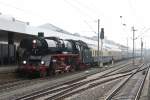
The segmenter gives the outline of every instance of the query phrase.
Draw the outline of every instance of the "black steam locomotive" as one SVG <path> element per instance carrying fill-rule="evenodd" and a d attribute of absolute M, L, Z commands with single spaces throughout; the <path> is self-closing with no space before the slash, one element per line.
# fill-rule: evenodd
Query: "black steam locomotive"
<path fill-rule="evenodd" d="M 65 72 L 77 70 L 81 70 L 86 68 L 89 67 L 93 60 L 92 58 L 92 54 L 89 47 L 88 47 L 86 43 L 80 40 L 71 40 L 73 39 L 64 40 L 57 37 L 32 37 L 28 38 L 24 38 L 20 43 L 18 50 L 19 68 L 18 69 L 19 75 L 26 76 L 37 76 L 44 77 L 47 75 L 55 74 L 56 73 L 61 72 Z"/>

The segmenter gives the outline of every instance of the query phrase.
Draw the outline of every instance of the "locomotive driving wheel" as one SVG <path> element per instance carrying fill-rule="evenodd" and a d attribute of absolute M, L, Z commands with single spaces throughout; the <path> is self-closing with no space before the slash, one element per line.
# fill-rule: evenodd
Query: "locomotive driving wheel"
<path fill-rule="evenodd" d="M 47 75 L 47 71 L 45 70 L 43 70 L 39 72 L 40 77 L 46 77 Z"/>

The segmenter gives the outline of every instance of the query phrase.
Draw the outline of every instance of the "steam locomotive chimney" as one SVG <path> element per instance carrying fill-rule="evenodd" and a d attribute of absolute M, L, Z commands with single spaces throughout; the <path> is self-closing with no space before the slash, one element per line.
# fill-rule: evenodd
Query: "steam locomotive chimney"
<path fill-rule="evenodd" d="M 38 37 L 44 37 L 44 32 L 38 32 Z"/>

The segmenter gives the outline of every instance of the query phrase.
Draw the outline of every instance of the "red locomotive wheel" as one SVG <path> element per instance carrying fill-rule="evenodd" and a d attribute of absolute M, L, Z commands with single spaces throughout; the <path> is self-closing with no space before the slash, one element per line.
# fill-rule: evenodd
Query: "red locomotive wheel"
<path fill-rule="evenodd" d="M 40 73 L 40 77 L 46 77 L 47 73 L 46 71 L 41 71 Z"/>
<path fill-rule="evenodd" d="M 40 77 L 46 77 L 46 73 L 44 72 L 40 72 Z"/>

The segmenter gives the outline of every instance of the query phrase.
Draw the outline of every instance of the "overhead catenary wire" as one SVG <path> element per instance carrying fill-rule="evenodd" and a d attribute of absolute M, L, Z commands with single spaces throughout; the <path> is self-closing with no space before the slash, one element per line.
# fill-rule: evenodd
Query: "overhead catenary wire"
<path fill-rule="evenodd" d="M 72 0 L 81 6 L 82 7 L 88 10 L 88 12 L 93 13 L 94 16 L 97 17 L 98 17 L 97 12 L 90 7 L 92 6 L 87 6 L 86 4 L 81 2 L 82 1 L 76 0 Z"/>
<path fill-rule="evenodd" d="M 138 11 L 136 7 L 136 2 L 139 2 L 135 0 L 128 0 L 129 7 L 131 11 L 131 13 L 133 17 L 132 21 L 133 19 L 136 23 L 133 24 L 138 24 L 141 26 L 145 26 L 141 24 L 143 23 L 138 19 L 139 15 L 138 17 Z M 137 23 L 137 22 L 138 22 L 139 23 Z"/>
<path fill-rule="evenodd" d="M 88 15 L 86 14 L 84 13 L 86 12 L 81 11 L 81 9 L 68 1 L 69 0 L 64 0 L 64 1 L 77 11 L 80 15 L 80 17 L 83 21 L 92 31 L 92 32 L 96 33 L 98 32 L 95 32 L 93 28 L 88 22 L 88 21 L 85 20 L 85 19 L 87 16 L 91 18 L 89 19 L 92 19 L 94 21 L 96 19 L 94 19 Z"/>
<path fill-rule="evenodd" d="M 31 16 L 32 15 L 33 17 L 33 15 L 43 20 L 44 22 L 44 20 L 48 20 L 49 19 L 44 17 L 46 16 L 42 16 L 42 15 L 32 11 L 27 10 L 17 7 L 12 4 L 7 3 L 0 1 L 0 5 L 7 6 L 7 7 L 15 9 L 21 12 L 21 13 L 25 13 L 26 15 Z M 93 16 L 90 16 L 86 13 L 80 10 L 80 8 L 74 5 L 68 1 L 67 0 L 63 0 L 66 2 L 78 11 L 79 14 L 80 12 L 80 17 L 82 17 L 83 22 L 88 26 L 90 30 L 94 33 L 98 33 L 96 32 L 95 32 L 94 27 L 93 29 L 92 24 L 91 26 L 87 20 L 85 20 L 85 17 L 88 17 L 93 20 L 93 23 L 95 19 L 93 18 L 91 17 Z M 90 10 L 92 9 L 87 6 L 80 3 L 82 2 L 77 1 L 77 3 L 85 7 L 86 9 Z M 28 18 L 26 17 L 25 17 L 26 19 Z M 84 18 L 83 17 L 84 15 Z"/>
<path fill-rule="evenodd" d="M 135 38 L 136 39 L 137 39 L 141 37 L 142 37 L 142 35 L 150 30 L 150 28 L 146 29 L 144 32 L 140 32 L 142 33 Z"/>
<path fill-rule="evenodd" d="M 73 8 L 77 10 L 79 14 L 80 14 L 86 18 L 88 18 L 94 20 L 95 20 L 95 17 L 91 16 L 91 14 L 88 14 L 85 10 L 83 11 L 84 10 L 80 9 L 84 7 L 80 5 L 77 3 L 73 3 L 76 1 L 72 0 L 74 1 L 72 3 L 71 0 L 63 0 Z M 88 10 L 88 12 L 89 12 L 89 11 Z"/>
<path fill-rule="evenodd" d="M 42 15 L 35 12 L 34 12 L 20 8 L 17 7 L 11 4 L 0 1 L 0 5 L 6 6 L 7 7 L 12 8 L 21 12 L 22 13 L 24 13 L 29 16 L 33 15 L 43 20 L 44 22 L 44 20 L 48 20 L 49 19 L 44 17 L 46 16 L 43 17 Z M 91 25 L 83 18 L 82 18 L 84 23 L 90 28 L 90 31 L 91 29 L 93 33 L 96 33 Z M 74 6 L 74 8 L 77 8 L 78 10 L 80 9 Z M 85 14 L 84 16 L 86 16 Z M 81 11 L 80 12 L 81 14 Z M 80 15 L 80 17 L 81 17 L 81 16 Z M 27 18 L 26 17 L 26 19 L 27 19 Z"/>
<path fill-rule="evenodd" d="M 85 12 L 86 15 L 84 16 L 87 16 L 91 18 L 91 20 L 94 16 L 94 20 L 93 18 L 94 22 L 97 22 L 97 19 L 95 21 L 95 18 L 97 18 L 99 19 L 100 16 L 100 18 L 104 17 L 105 14 L 103 12 L 99 11 L 98 12 L 94 9 L 95 8 L 97 9 L 96 7 L 97 6 L 92 6 L 93 2 L 92 4 L 91 2 L 89 7 L 86 3 L 84 3 L 78 0 L 71 0 L 80 6 L 81 8 L 78 9 L 81 10 L 79 9 L 84 8 L 87 10 L 85 11 L 93 14 L 88 14 L 88 16 Z M 88 22 L 87 20 L 86 23 L 89 27 L 90 28 L 93 30 L 93 29 L 89 23 Z M 99 14 L 100 12 L 101 16 Z M 94 7 L 93 9 L 92 7 L 93 7 Z M 94 33 L 96 33 L 95 31 Z M 81 14 L 82 14 L 82 13 L 81 12 Z M 91 15 L 92 15 L 92 16 L 91 17 Z"/>
<path fill-rule="evenodd" d="M 48 20 L 49 21 L 50 20 L 48 16 L 46 18 L 46 15 L 43 15 L 38 12 L 32 11 L 33 10 L 28 10 L 17 7 L 12 4 L 7 3 L 0 1 L 0 5 L 2 5 L 6 7 L 15 9 L 16 10 L 21 12 L 19 13 L 23 13 L 28 16 L 32 16 L 36 17 L 36 18 L 41 20 L 42 21 L 46 22 L 46 24 Z M 26 22 L 32 23 L 30 22 L 28 17 L 23 17 L 25 18 L 24 21 L 28 21 Z M 57 24 L 56 22 L 55 24 L 53 20 L 53 24 L 57 25 Z M 12 16 L 17 18 L 19 17 L 16 16 Z M 51 21 L 50 23 L 52 23 Z"/>
<path fill-rule="evenodd" d="M 42 15 L 31 11 L 22 9 L 15 6 L 11 4 L 10 4 L 0 1 L 0 5 L 1 5 L 11 8 L 15 9 L 19 11 L 21 11 L 21 13 L 24 13 L 29 15 L 33 15 L 41 19 L 46 20 L 46 18 L 42 16 L 40 16 Z"/>

